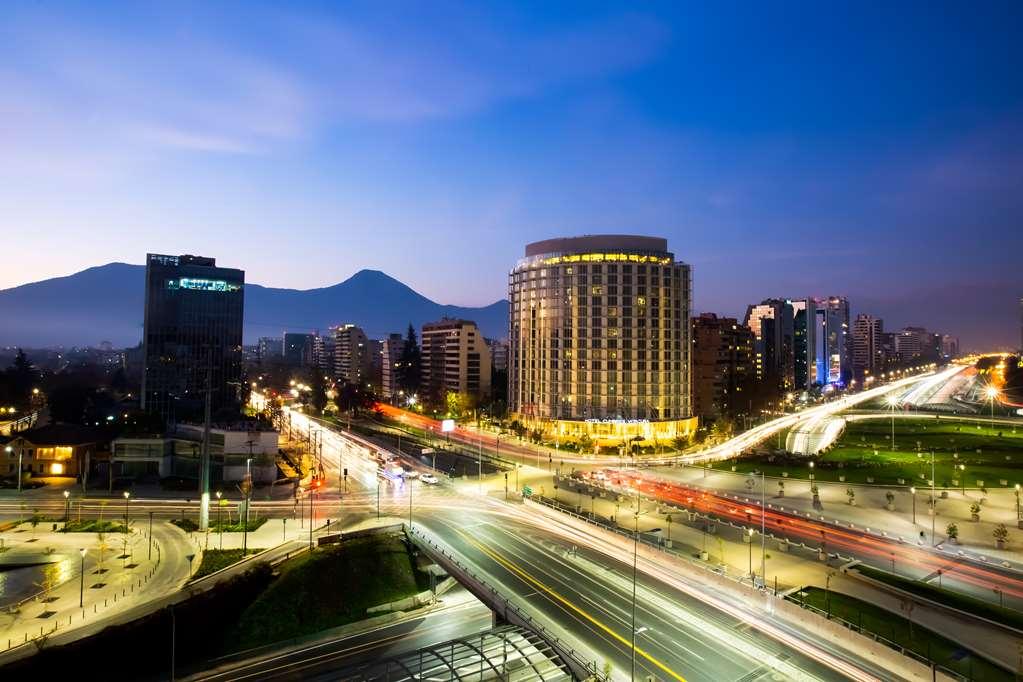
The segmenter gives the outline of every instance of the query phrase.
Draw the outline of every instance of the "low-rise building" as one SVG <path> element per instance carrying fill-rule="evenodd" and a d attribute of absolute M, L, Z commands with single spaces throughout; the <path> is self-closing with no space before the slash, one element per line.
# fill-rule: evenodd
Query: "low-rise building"
<path fill-rule="evenodd" d="M 100 450 L 106 451 L 107 436 L 104 429 L 93 427 L 65 424 L 50 424 L 19 432 L 11 438 L 4 448 L 5 461 L 0 469 L 5 477 L 17 477 L 19 459 L 21 463 L 21 475 L 31 477 L 64 476 L 77 478 L 89 470 L 92 458 Z"/>

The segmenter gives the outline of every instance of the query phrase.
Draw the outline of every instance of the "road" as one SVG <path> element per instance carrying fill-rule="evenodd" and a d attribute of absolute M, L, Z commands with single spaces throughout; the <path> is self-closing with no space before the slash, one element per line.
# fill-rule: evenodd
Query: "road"
<path fill-rule="evenodd" d="M 426 614 L 365 630 L 295 646 L 283 651 L 254 657 L 250 660 L 226 664 L 187 676 L 185 680 L 235 681 L 248 680 L 336 680 L 341 672 L 347 677 L 357 672 L 360 667 L 448 640 L 464 637 L 489 629 L 492 624 L 492 612 L 476 600 L 460 599 Z"/>
<path fill-rule="evenodd" d="M 813 545 L 821 545 L 829 552 L 835 552 L 887 569 L 894 559 L 903 570 L 911 569 L 928 576 L 940 571 L 947 586 L 956 587 L 988 599 L 996 587 L 1007 597 L 1023 600 L 1023 574 L 991 565 L 983 565 L 921 545 L 871 533 L 862 528 L 823 521 L 819 514 L 809 513 L 798 514 L 795 510 L 782 504 L 769 503 L 762 518 L 759 499 L 749 496 L 728 496 L 663 478 L 641 470 L 609 471 L 610 488 L 629 498 L 639 494 L 704 514 L 709 514 L 760 530 L 762 525 L 770 533 Z"/>

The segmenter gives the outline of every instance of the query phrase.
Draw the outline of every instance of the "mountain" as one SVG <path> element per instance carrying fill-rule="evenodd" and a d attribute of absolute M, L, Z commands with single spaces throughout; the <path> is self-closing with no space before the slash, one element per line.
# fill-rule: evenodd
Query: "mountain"
<path fill-rule="evenodd" d="M 475 321 L 487 337 L 503 338 L 507 335 L 508 303 L 504 300 L 479 308 L 453 306 L 436 303 L 381 271 L 362 270 L 343 282 L 329 287 L 306 290 L 282 289 L 246 283 L 244 336 L 246 343 L 254 343 L 259 336 L 280 336 L 283 331 L 325 330 L 331 325 L 348 322 L 359 324 L 371 338 L 380 338 L 391 332 L 404 332 L 410 322 L 419 329 L 423 323 L 446 317 L 457 317 Z M 142 335 L 145 266 L 111 262 L 64 277 L 49 279 L 0 291 L 0 346 L 18 345 L 28 347 L 94 345 L 106 340 L 123 347 L 137 345 Z"/>

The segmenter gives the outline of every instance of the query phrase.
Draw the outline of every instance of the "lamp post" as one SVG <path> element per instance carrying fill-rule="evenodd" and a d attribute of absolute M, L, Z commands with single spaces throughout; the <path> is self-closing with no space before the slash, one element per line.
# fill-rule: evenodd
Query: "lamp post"
<path fill-rule="evenodd" d="M 895 451 L 894 428 L 894 416 L 896 407 L 899 405 L 899 401 L 898 397 L 892 395 L 887 398 L 887 402 L 890 408 L 891 414 L 891 436 L 890 445 L 893 452 Z"/>
<path fill-rule="evenodd" d="M 217 490 L 215 494 L 218 500 L 217 511 L 217 520 L 219 539 L 219 548 L 223 550 L 223 541 L 222 508 L 222 492 Z"/>
<path fill-rule="evenodd" d="M 753 528 L 747 528 L 748 540 L 748 550 L 749 558 L 748 573 L 755 581 L 755 575 L 752 569 L 752 540 L 754 532 Z"/>
<path fill-rule="evenodd" d="M 916 524 L 915 503 L 915 499 L 916 491 L 915 487 L 911 487 L 910 489 L 912 501 L 912 520 L 914 525 Z"/>
<path fill-rule="evenodd" d="M 125 533 L 129 532 L 128 531 L 129 523 L 129 512 L 128 508 L 130 496 L 130 491 L 124 491 L 123 495 L 125 500 L 124 523 L 125 529 Z"/>
<path fill-rule="evenodd" d="M 998 389 L 994 386 L 990 386 L 986 389 L 985 393 L 990 402 L 991 410 L 991 418 L 994 419 L 994 400 L 998 397 L 999 393 Z"/>
<path fill-rule="evenodd" d="M 63 494 L 65 501 L 64 531 L 66 532 L 66 527 L 68 523 L 69 519 L 69 500 L 70 492 L 66 489 Z"/>
<path fill-rule="evenodd" d="M 152 553 L 153 539 L 152 535 L 153 519 L 154 513 L 151 509 L 148 513 L 149 515 L 149 530 L 148 532 L 149 538 L 148 557 L 150 561 L 152 557 Z"/>
<path fill-rule="evenodd" d="M 1016 507 L 1017 523 L 1020 519 L 1020 500 L 1021 486 L 1018 482 L 1014 487 L 1015 489 Z"/>
<path fill-rule="evenodd" d="M 243 558 L 247 553 L 247 536 L 249 521 L 249 509 L 250 505 L 252 484 L 251 473 L 251 465 L 252 457 L 246 459 L 246 475 L 245 498 L 245 509 L 243 523 Z"/>
<path fill-rule="evenodd" d="M 87 550 L 84 548 L 80 549 L 81 563 L 80 588 L 80 608 L 84 607 L 84 588 L 85 566 L 85 558 Z"/>
<path fill-rule="evenodd" d="M 639 513 L 638 510 L 634 515 L 634 550 L 632 580 L 632 617 L 631 628 L 632 632 L 631 639 L 631 672 L 630 681 L 635 682 L 636 626 L 636 605 L 637 583 L 638 555 L 638 523 Z"/>

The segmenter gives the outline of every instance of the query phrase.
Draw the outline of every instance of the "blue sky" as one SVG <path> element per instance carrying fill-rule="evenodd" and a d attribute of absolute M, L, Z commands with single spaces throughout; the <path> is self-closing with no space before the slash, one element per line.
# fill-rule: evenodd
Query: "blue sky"
<path fill-rule="evenodd" d="M 1020 254 L 1023 249 L 1023 40 L 1023 10 L 1018 3 L 898 3 L 898 7 L 804 3 L 508 3 L 13 3 L 0 23 L 0 227 L 5 235 L 0 289 L 114 260 L 140 263 L 147 251 L 208 254 L 247 271 L 250 281 L 299 289 L 333 284 L 366 267 L 383 270 L 440 302 L 477 305 L 504 297 L 505 273 L 530 240 L 596 231 L 665 235 L 679 258 L 693 264 L 698 309 L 740 315 L 747 303 L 769 296 L 849 294 L 854 312 L 881 312 L 897 323 L 941 324 L 968 339 L 1015 343 L 1014 300 L 1023 294 Z M 914 306 L 951 290 L 987 301 L 984 316 L 940 317 Z"/>

